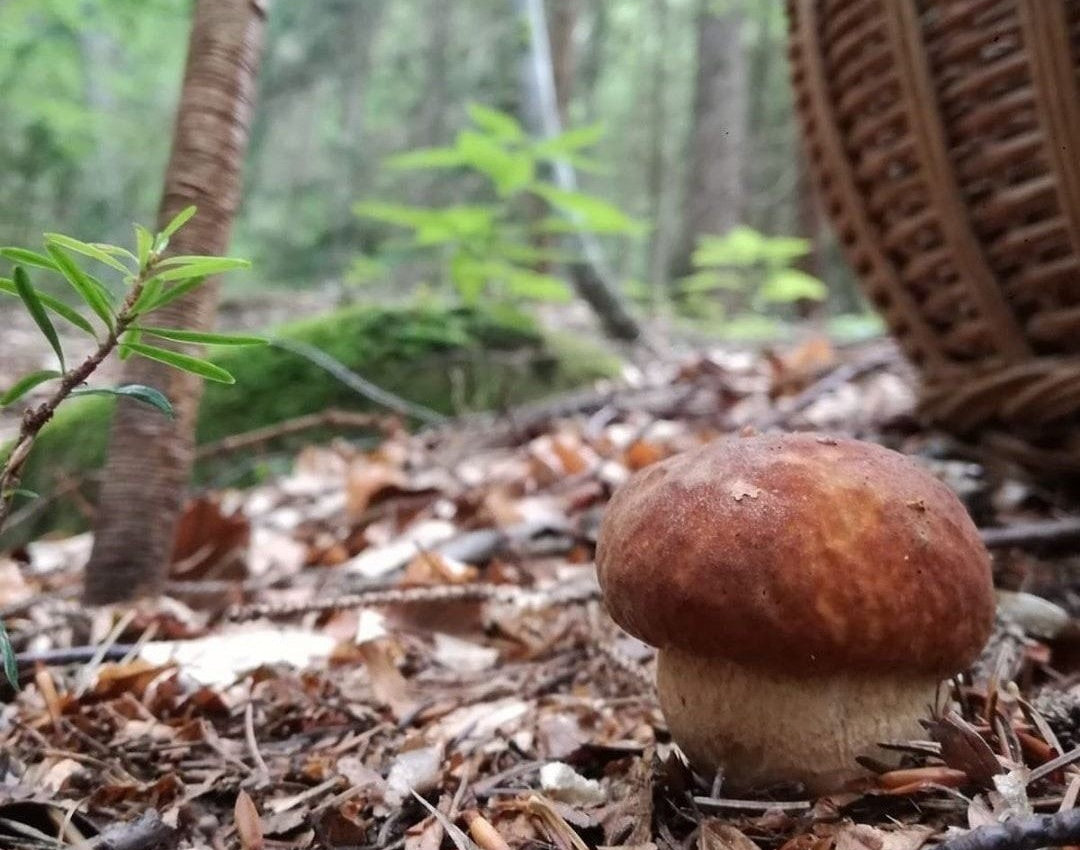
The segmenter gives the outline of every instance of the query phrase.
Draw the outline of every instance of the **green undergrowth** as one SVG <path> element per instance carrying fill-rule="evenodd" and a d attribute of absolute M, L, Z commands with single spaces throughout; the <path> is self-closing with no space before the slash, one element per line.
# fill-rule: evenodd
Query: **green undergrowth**
<path fill-rule="evenodd" d="M 529 318 L 517 312 L 433 307 L 387 309 L 357 306 L 272 329 L 269 336 L 296 340 L 318 348 L 359 375 L 409 401 L 446 415 L 516 405 L 614 374 L 619 364 L 611 354 L 580 338 L 541 332 Z M 237 380 L 233 386 L 207 382 L 196 429 L 199 444 L 335 407 L 355 411 L 385 411 L 300 355 L 272 346 L 256 348 L 211 348 L 207 358 L 231 372 Z M 113 399 L 89 396 L 63 405 L 38 439 L 22 480 L 24 488 L 46 495 L 76 478 L 84 479 L 103 465 Z M 242 454 L 197 465 L 195 475 L 197 485 L 252 484 L 263 474 L 287 468 L 289 450 L 330 435 L 308 432 L 288 442 L 274 444 L 279 455 Z M 52 501 L 31 520 L 6 530 L 0 546 L 15 546 L 47 532 L 76 532 L 86 524 L 70 499 Z M 93 489 L 86 484 L 79 489 L 84 495 Z"/>

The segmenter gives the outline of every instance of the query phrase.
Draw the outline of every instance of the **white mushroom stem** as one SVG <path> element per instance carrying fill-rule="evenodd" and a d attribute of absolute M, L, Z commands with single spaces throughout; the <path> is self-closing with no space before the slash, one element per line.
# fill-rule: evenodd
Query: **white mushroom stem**
<path fill-rule="evenodd" d="M 867 774 L 855 761 L 857 755 L 869 755 L 884 761 L 890 757 L 876 744 L 921 738 L 926 735 L 917 720 L 928 715 L 937 695 L 938 678 L 903 676 L 887 671 L 878 675 L 846 673 L 825 676 L 799 677 L 743 667 L 726 660 L 708 659 L 670 648 L 659 651 L 657 676 L 660 701 L 673 738 L 699 772 L 710 774 L 722 767 L 727 788 L 745 789 L 798 780 L 815 794 L 836 790 L 848 781 Z"/>

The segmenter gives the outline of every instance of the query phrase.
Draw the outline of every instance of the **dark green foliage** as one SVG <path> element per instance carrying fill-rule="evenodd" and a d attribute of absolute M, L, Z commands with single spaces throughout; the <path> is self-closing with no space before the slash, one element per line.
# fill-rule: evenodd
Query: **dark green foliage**
<path fill-rule="evenodd" d="M 408 309 L 352 308 L 284 326 L 271 335 L 301 340 L 324 351 L 357 373 L 407 399 L 444 413 L 517 404 L 613 374 L 618 361 L 590 344 L 558 336 L 544 338 L 528 318 L 518 313 L 432 307 Z M 207 383 L 199 417 L 197 438 L 200 444 L 331 407 L 359 410 L 378 409 L 304 358 L 271 346 L 251 348 L 211 348 L 207 359 L 236 376 L 235 385 Z M 25 487 L 48 495 L 69 480 L 103 465 L 113 398 L 95 397 L 75 399 L 60 407 L 53 421 L 41 432 L 23 478 Z M 0 543 L 7 546 L 51 530 L 79 530 L 84 520 L 66 503 L 53 504 L 34 522 L 11 527 Z M 215 481 L 221 465 L 205 464 L 195 470 L 198 481 Z"/>

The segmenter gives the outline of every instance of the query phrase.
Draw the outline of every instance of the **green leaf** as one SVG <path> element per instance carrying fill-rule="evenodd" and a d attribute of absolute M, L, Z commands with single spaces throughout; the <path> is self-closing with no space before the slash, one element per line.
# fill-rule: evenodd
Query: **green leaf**
<path fill-rule="evenodd" d="M 541 301 L 566 303 L 573 300 L 573 294 L 565 281 L 557 277 L 536 272 L 526 269 L 510 267 L 505 274 L 508 290 L 514 295 L 524 298 Z"/>
<path fill-rule="evenodd" d="M 415 229 L 439 220 L 440 211 L 422 207 L 376 201 L 364 201 L 356 203 L 353 207 L 354 214 L 363 218 L 368 218 L 388 224 Z"/>
<path fill-rule="evenodd" d="M 465 107 L 470 118 L 475 125 L 489 135 L 500 141 L 509 142 L 525 139 L 525 133 L 517 119 L 508 113 L 476 103 L 470 103 Z"/>
<path fill-rule="evenodd" d="M 147 334 L 166 339 L 183 342 L 230 346 L 237 346 L 260 345 L 268 344 L 269 340 L 263 337 L 242 335 L 197 332 L 180 329 L 172 329 L 144 326 L 140 325 L 138 329 Z"/>
<path fill-rule="evenodd" d="M 488 277 L 485 264 L 464 253 L 458 253 L 452 259 L 450 265 L 450 275 L 455 287 L 463 301 L 467 305 L 475 305 L 483 293 Z"/>
<path fill-rule="evenodd" d="M 19 380 L 5 393 L 0 398 L 0 407 L 7 406 L 20 398 L 35 387 L 48 380 L 61 377 L 63 373 L 56 370 L 39 370 L 25 376 Z"/>
<path fill-rule="evenodd" d="M 133 343 L 138 343 L 142 337 L 140 330 L 137 328 L 129 327 L 122 336 L 120 342 L 119 356 L 122 361 L 129 359 L 133 353 L 130 349 L 123 346 Z"/>
<path fill-rule="evenodd" d="M 21 266 L 15 266 L 13 273 L 13 281 L 19 296 L 58 357 L 61 372 L 66 369 L 62 350 L 58 336 L 41 300 L 31 284 L 28 275 Z"/>
<path fill-rule="evenodd" d="M 207 379 L 229 384 L 235 383 L 233 376 L 225 370 L 205 360 L 155 346 L 139 343 L 125 342 L 122 347 L 142 356 L 200 376 Z"/>
<path fill-rule="evenodd" d="M 539 158 L 548 159 L 556 159 L 563 158 L 595 144 L 605 135 L 605 129 L 602 123 L 597 122 L 592 124 L 568 130 L 551 138 L 537 142 L 533 147 L 534 154 Z"/>
<path fill-rule="evenodd" d="M 131 270 L 110 254 L 94 245 L 57 233 L 45 233 L 46 244 L 54 244 L 96 260 L 125 274 L 129 274 Z"/>
<path fill-rule="evenodd" d="M 163 237 L 167 240 L 174 234 L 195 215 L 197 208 L 195 205 L 190 205 L 179 212 L 163 229 L 158 236 Z"/>
<path fill-rule="evenodd" d="M 757 265 L 784 266 L 806 254 L 811 247 L 809 240 L 792 237 L 767 236 L 749 227 L 738 225 L 722 236 L 702 236 L 691 258 L 695 266 L 718 266 L 745 267 Z"/>
<path fill-rule="evenodd" d="M 459 242 L 484 242 L 493 234 L 496 212 L 494 208 L 476 205 L 455 205 L 435 212 L 427 223 L 417 228 L 415 238 L 417 245 L 435 245 Z"/>
<path fill-rule="evenodd" d="M 250 262 L 246 260 L 222 257 L 214 255 L 174 255 L 158 261 L 160 262 L 156 265 L 160 268 L 165 268 L 173 266 L 180 266 L 210 262 L 216 263 L 224 261 L 241 266 L 246 267 L 250 266 Z"/>
<path fill-rule="evenodd" d="M 827 297 L 827 287 L 821 280 L 798 269 L 788 268 L 779 270 L 770 275 L 757 294 L 760 300 L 766 303 L 789 303 L 803 299 L 822 301 Z"/>
<path fill-rule="evenodd" d="M 546 183 L 535 183 L 530 186 L 531 191 L 545 199 L 553 206 L 565 213 L 581 228 L 596 233 L 623 234 L 639 234 L 644 230 L 644 226 L 628 216 L 613 205 L 603 200 L 584 193 L 564 190 Z"/>
<path fill-rule="evenodd" d="M 745 290 L 747 284 L 746 276 L 738 271 L 723 269 L 719 270 L 706 268 L 680 278 L 676 282 L 677 288 L 682 294 L 714 292 L 718 290 L 735 291 Z"/>
<path fill-rule="evenodd" d="M 11 643 L 10 638 L 2 621 L 0 621 L 0 656 L 2 654 L 4 674 L 11 686 L 17 690 L 19 686 L 17 661 L 13 647 Z"/>
<path fill-rule="evenodd" d="M 136 237 L 136 254 L 140 269 L 146 268 L 149 258 L 154 239 L 153 235 L 146 228 L 136 223 L 134 226 Z"/>
<path fill-rule="evenodd" d="M 5 247 L 0 249 L 0 255 L 13 262 L 25 265 L 38 267 L 53 271 L 60 271 L 54 261 L 48 257 L 34 251 L 15 247 Z"/>
<path fill-rule="evenodd" d="M 122 247 L 105 243 L 89 243 L 94 247 L 107 253 L 114 256 L 127 258 L 137 264 L 138 259 L 135 254 Z"/>
<path fill-rule="evenodd" d="M 112 309 L 107 299 L 95 283 L 74 261 L 59 245 L 50 244 L 45 247 L 56 263 L 63 275 L 83 299 L 107 326 L 111 331 L 113 327 L 113 320 Z"/>
<path fill-rule="evenodd" d="M 387 158 L 384 162 L 388 168 L 401 171 L 460 167 L 467 164 L 467 160 L 461 152 L 455 148 L 437 147 L 439 148 L 422 148 Z"/>
<path fill-rule="evenodd" d="M 528 186 L 535 176 L 535 160 L 526 152 L 508 150 L 491 137 L 474 131 L 464 130 L 458 134 L 457 146 L 471 167 L 488 177 L 493 183 L 499 196 L 506 197 Z"/>
<path fill-rule="evenodd" d="M 206 279 L 203 275 L 182 281 L 170 287 L 141 307 L 139 314 L 144 315 L 151 313 L 202 285 Z M 158 277 L 150 279 L 145 285 L 148 288 L 154 285 L 156 280 L 159 289 L 163 285 L 163 281 Z"/>
<path fill-rule="evenodd" d="M 79 396 L 102 395 L 133 398 L 157 409 L 170 418 L 175 418 L 175 413 L 171 404 L 165 395 L 155 388 L 139 384 L 129 384 L 113 387 L 80 387 L 71 392 L 71 396 Z"/>
<path fill-rule="evenodd" d="M 189 261 L 175 268 L 170 268 L 157 275 L 163 281 L 185 280 L 194 277 L 204 277 L 243 268 L 250 268 L 250 262 L 242 259 L 222 257 L 198 257 L 196 258 L 182 258 Z M 172 257 L 161 263 L 161 266 L 172 265 L 177 265 L 176 261 L 181 258 Z"/>
<path fill-rule="evenodd" d="M 97 336 L 91 324 L 75 310 L 63 302 L 42 292 L 35 290 L 40 301 L 46 308 L 92 336 Z M 0 291 L 18 297 L 18 292 L 12 280 L 5 278 L 0 278 Z"/>

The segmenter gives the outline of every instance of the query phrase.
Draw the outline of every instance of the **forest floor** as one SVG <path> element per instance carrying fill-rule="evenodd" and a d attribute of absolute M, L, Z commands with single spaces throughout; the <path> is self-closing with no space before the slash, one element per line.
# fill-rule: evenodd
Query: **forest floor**
<path fill-rule="evenodd" d="M 891 345 L 881 342 L 838 350 L 812 339 L 793 350 L 763 354 L 719 351 L 635 371 L 625 382 L 497 417 L 474 417 L 410 436 L 387 419 L 379 447 L 363 451 L 344 441 L 303 449 L 290 475 L 247 490 L 200 493 L 184 514 L 166 595 L 133 608 L 85 609 L 77 599 L 90 537 L 38 542 L 0 562 L 0 614 L 19 653 L 22 687 L 3 708 L 0 732 L 0 843 L 3 847 L 192 848 L 535 848 L 636 847 L 669 850 L 912 850 L 1009 817 L 1026 828 L 1037 814 L 1072 810 L 1080 793 L 1080 695 L 1072 689 L 1080 666 L 1077 530 L 1061 497 L 915 421 L 913 378 Z M 694 776 L 671 743 L 652 687 L 653 650 L 618 631 L 599 602 L 592 561 L 599 518 L 614 487 L 649 463 L 747 427 L 838 432 L 883 443 L 917 457 L 961 495 L 995 554 L 995 577 L 1006 601 L 992 643 L 958 690 L 963 711 L 929 722 L 925 741 L 895 743 L 904 769 L 872 775 L 846 792 L 816 799 L 795 788 L 774 788 L 735 798 L 712 777 Z"/>

